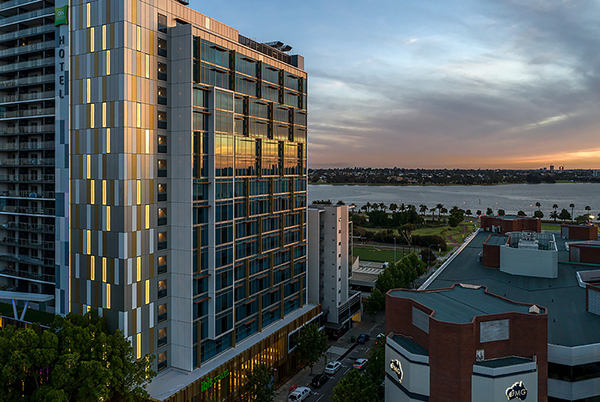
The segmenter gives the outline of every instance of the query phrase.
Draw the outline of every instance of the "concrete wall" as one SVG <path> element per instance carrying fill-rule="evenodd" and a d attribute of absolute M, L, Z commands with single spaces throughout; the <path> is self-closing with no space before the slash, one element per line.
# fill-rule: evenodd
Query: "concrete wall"
<path fill-rule="evenodd" d="M 558 251 L 524 249 L 514 248 L 506 245 L 500 247 L 500 271 L 514 275 L 549 278 L 556 278 L 558 275 Z"/>
<path fill-rule="evenodd" d="M 318 209 L 310 208 L 308 210 L 308 269 L 308 303 L 320 304 L 319 292 L 320 290 L 320 256 L 321 242 L 320 238 L 321 234 L 320 223 L 320 215 L 324 212 Z"/>

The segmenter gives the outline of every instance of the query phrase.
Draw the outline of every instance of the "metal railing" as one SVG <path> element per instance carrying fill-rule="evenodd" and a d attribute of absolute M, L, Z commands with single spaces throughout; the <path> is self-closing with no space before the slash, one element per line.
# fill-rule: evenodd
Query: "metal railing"
<path fill-rule="evenodd" d="M 5 134 L 3 135 L 10 134 L 8 135 L 17 134 L 26 134 L 37 133 L 50 132 L 54 131 L 55 127 L 52 123 L 47 125 L 38 125 L 26 126 L 8 127 L 0 128 L 0 134 Z"/>
<path fill-rule="evenodd" d="M 0 27 L 7 26 L 14 23 L 19 23 L 23 21 L 40 17 L 53 17 L 54 13 L 54 8 L 46 8 L 44 9 L 38 10 L 16 15 L 0 19 Z"/>
<path fill-rule="evenodd" d="M 49 250 L 54 250 L 55 246 L 55 242 L 32 240 L 34 239 L 21 239 L 10 237 L 4 237 L 0 240 L 0 244 L 11 246 L 27 247 L 32 248 L 41 248 Z"/>
<path fill-rule="evenodd" d="M 27 45 L 14 47 L 8 49 L 0 50 L 0 58 L 5 57 L 12 56 L 44 50 L 53 49 L 55 45 L 54 41 L 48 41 Z M 1 67 L 9 66 L 13 66 L 16 64 L 22 64 L 20 63 L 16 63 L 12 64 L 9 64 Z M 46 60 L 52 60 L 54 63 L 54 57 L 49 59 L 43 59 Z M 41 61 L 39 60 L 32 60 L 35 61 Z"/>
<path fill-rule="evenodd" d="M 19 158 L 17 159 L 8 159 L 0 160 L 0 166 L 52 166 L 56 163 L 54 158 Z"/>
<path fill-rule="evenodd" d="M 12 221 L 8 221 L 0 225 L 0 229 L 20 230 L 44 233 L 54 233 L 54 229 L 55 229 L 54 225 L 41 224 L 25 223 L 16 222 Z"/>
<path fill-rule="evenodd" d="M 55 199 L 55 191 L 40 191 L 16 190 L 4 190 L 0 192 L 0 196 L 9 197 L 27 198 L 31 198 L 35 199 L 38 198 L 42 198 Z"/>
<path fill-rule="evenodd" d="M 56 95 L 55 91 L 47 91 L 43 92 L 31 93 L 23 94 L 19 94 L 3 96 L 0 96 L 0 103 L 9 103 L 21 101 L 25 101 L 43 99 L 53 99 Z"/>
<path fill-rule="evenodd" d="M 21 270 L 17 270 L 13 268 L 7 267 L 0 269 L 0 275 L 6 275 L 21 278 L 31 279 L 51 283 L 55 283 L 55 275 L 44 274 L 40 274 Z"/>
<path fill-rule="evenodd" d="M 55 259 L 51 258 L 43 258 L 43 259 L 11 253 L 0 253 L 0 260 L 15 262 L 30 264 L 34 265 L 55 266 Z"/>
<path fill-rule="evenodd" d="M 3 10 L 15 7 L 23 4 L 39 2 L 41 0 L 11 0 L 13 1 L 8 1 L 4 3 L 0 4 L 0 10 Z"/>
<path fill-rule="evenodd" d="M 53 24 L 45 25 L 26 29 L 20 30 L 16 30 L 0 35 L 0 42 L 8 41 L 16 39 L 24 38 L 40 34 L 54 32 L 55 28 Z M 54 42 L 49 42 L 52 43 L 52 47 L 54 47 Z M 14 48 L 6 49 L 7 50 L 11 50 Z"/>
<path fill-rule="evenodd" d="M 0 88 L 6 88 L 20 86 L 29 84 L 46 83 L 52 82 L 56 79 L 54 74 L 47 74 L 45 75 L 27 77 L 4 81 L 0 82 Z"/>
<path fill-rule="evenodd" d="M 54 57 L 47 58 L 16 63 L 1 65 L 0 68 L 0 73 L 6 73 L 14 71 L 17 71 L 54 65 Z"/>
<path fill-rule="evenodd" d="M 45 215 L 54 216 L 55 212 L 55 208 L 39 208 L 35 207 L 13 206 L 9 206 L 3 205 L 5 206 L 0 206 L 0 212 L 19 213 L 28 214 L 41 215 Z"/>
<path fill-rule="evenodd" d="M 51 149 L 55 149 L 55 141 L 31 141 L 33 142 L 7 143 L 0 143 L 0 151 L 5 150 L 9 151 L 12 150 L 34 150 Z"/>
<path fill-rule="evenodd" d="M 26 182 L 38 182 L 53 183 L 54 181 L 55 175 L 51 174 L 5 174 L 1 175 L 0 173 L 0 181 Z"/>

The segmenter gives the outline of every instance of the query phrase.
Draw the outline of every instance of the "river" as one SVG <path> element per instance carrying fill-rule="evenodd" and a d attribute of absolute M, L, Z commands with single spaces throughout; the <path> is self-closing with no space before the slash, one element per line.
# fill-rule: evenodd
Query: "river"
<path fill-rule="evenodd" d="M 363 185 L 308 185 L 308 192 L 309 203 L 316 200 L 331 200 L 334 204 L 340 200 L 347 204 L 356 204 L 359 208 L 368 202 L 373 203 L 381 203 L 412 204 L 418 207 L 423 204 L 430 208 L 435 207 L 439 202 L 449 209 L 455 205 L 465 210 L 470 209 L 474 214 L 478 209 L 485 213 L 488 206 L 496 213 L 498 209 L 504 209 L 507 214 L 515 214 L 521 209 L 530 217 L 536 209 L 536 202 L 540 203 L 544 218 L 548 218 L 554 204 L 558 204 L 558 213 L 564 207 L 571 213 L 569 205 L 573 202 L 575 216 L 586 213 L 585 206 L 590 206 L 592 215 L 600 216 L 600 183 L 555 183 L 553 184 L 518 184 L 487 186 L 373 186 Z"/>

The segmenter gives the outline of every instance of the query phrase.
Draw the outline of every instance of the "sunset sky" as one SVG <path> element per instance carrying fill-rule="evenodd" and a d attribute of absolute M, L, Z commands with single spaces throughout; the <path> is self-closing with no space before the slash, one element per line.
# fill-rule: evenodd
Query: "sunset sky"
<path fill-rule="evenodd" d="M 583 0 L 468 0 L 454 1 L 412 0 L 310 0 L 291 2 L 222 0 L 213 2 L 190 0 L 191 7 L 239 30 L 241 34 L 262 42 L 278 40 L 293 46 L 291 53 L 304 55 L 309 79 L 309 167 L 344 167 L 349 166 L 435 168 L 536 168 L 552 164 L 569 168 L 600 168 L 600 2 Z"/>

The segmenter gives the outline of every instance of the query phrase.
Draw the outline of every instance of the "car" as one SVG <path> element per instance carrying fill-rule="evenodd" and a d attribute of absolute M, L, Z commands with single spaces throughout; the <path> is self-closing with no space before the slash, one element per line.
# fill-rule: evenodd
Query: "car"
<path fill-rule="evenodd" d="M 362 334 L 360 335 L 359 335 L 356 341 L 357 343 L 361 344 L 365 344 L 370 338 L 371 337 L 367 334 Z"/>
<path fill-rule="evenodd" d="M 358 358 L 353 365 L 353 367 L 359 370 L 363 369 L 366 365 L 368 363 L 368 359 L 364 358 Z"/>
<path fill-rule="evenodd" d="M 325 366 L 324 373 L 333 375 L 334 374 L 340 369 L 342 365 L 341 362 L 337 361 L 332 361 L 334 362 L 330 362 L 326 367 Z"/>
<path fill-rule="evenodd" d="M 313 387 L 318 388 L 319 388 L 328 381 L 329 377 L 325 374 L 318 374 L 316 375 L 315 375 L 311 383 Z"/>
<path fill-rule="evenodd" d="M 288 401 L 291 402 L 297 402 L 305 400 L 310 395 L 311 389 L 307 387 L 297 387 L 293 392 L 292 391 L 288 397 Z"/>

